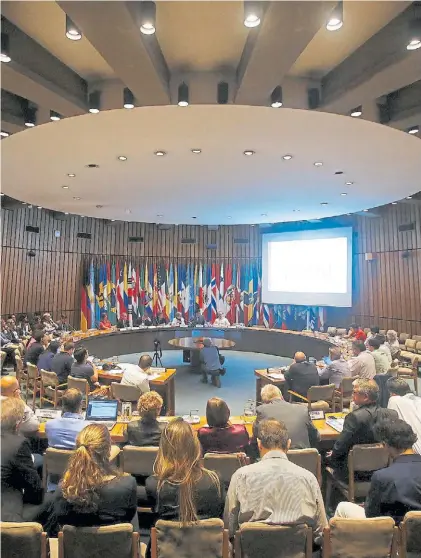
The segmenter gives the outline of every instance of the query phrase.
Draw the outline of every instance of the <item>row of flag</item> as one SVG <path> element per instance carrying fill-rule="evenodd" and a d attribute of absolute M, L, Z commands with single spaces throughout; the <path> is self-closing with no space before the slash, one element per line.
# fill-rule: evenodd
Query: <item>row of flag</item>
<path fill-rule="evenodd" d="M 161 312 L 170 322 L 177 312 L 181 312 L 187 324 L 198 310 L 204 316 L 206 321 L 212 323 L 219 312 L 223 312 L 232 324 L 257 325 L 287 329 L 318 329 L 325 325 L 325 309 L 320 307 L 310 307 L 286 305 L 270 305 L 261 303 L 261 269 L 257 262 L 227 264 L 223 263 L 176 263 L 154 262 L 145 260 L 141 265 L 125 261 L 115 261 L 97 264 L 92 261 L 87 264 L 81 295 L 81 330 L 98 327 L 101 314 L 106 312 L 110 321 L 114 326 L 120 318 L 127 320 L 130 325 L 143 316 L 155 317 Z"/>

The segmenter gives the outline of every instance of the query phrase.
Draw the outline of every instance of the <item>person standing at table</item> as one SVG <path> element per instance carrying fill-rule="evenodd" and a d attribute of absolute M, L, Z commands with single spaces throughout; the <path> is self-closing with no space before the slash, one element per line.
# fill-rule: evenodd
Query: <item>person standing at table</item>
<path fill-rule="evenodd" d="M 306 355 L 302 352 L 297 352 L 294 356 L 294 361 L 284 375 L 287 389 L 294 391 L 306 398 L 307 396 L 308 389 L 313 386 L 317 386 L 320 384 L 320 380 L 317 368 L 314 364 L 308 362 Z M 300 401 L 299 397 L 294 399 Z"/>
<path fill-rule="evenodd" d="M 219 312 L 217 313 L 217 317 L 215 320 L 213 324 L 214 327 L 219 327 L 226 328 L 230 327 L 230 323 L 228 319 L 226 318 L 224 313 L 223 312 Z"/>
<path fill-rule="evenodd" d="M 171 325 L 172 326 L 176 327 L 185 326 L 185 322 L 183 317 L 182 316 L 181 312 L 177 312 L 175 315 L 174 319 L 172 320 Z"/>

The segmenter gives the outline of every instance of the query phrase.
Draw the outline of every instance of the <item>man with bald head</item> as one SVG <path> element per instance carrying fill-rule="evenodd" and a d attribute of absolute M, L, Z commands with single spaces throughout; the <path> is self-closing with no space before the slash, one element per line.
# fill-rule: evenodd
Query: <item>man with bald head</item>
<path fill-rule="evenodd" d="M 0 384 L 1 395 L 0 399 L 2 400 L 13 397 L 16 398 L 21 399 L 21 392 L 17 377 L 8 375 L 1 377 Z M 24 416 L 19 429 L 20 433 L 26 436 L 34 435 L 38 432 L 39 426 L 39 422 L 34 412 L 29 406 L 25 404 L 24 412 Z"/>
<path fill-rule="evenodd" d="M 307 397 L 307 392 L 310 387 L 320 385 L 320 380 L 317 368 L 314 364 L 309 363 L 306 356 L 303 352 L 296 352 L 294 356 L 294 361 L 284 375 L 286 382 L 286 389 L 294 391 L 302 396 Z M 302 402 L 299 398 L 295 398 L 295 401 Z"/>

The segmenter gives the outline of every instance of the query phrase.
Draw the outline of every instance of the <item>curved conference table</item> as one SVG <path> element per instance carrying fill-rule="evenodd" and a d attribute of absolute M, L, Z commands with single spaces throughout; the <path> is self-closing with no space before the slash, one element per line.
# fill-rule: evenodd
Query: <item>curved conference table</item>
<path fill-rule="evenodd" d="M 155 328 L 142 328 L 113 331 L 101 331 L 91 330 L 83 334 L 74 333 L 74 339 L 77 345 L 83 345 L 88 349 L 89 353 L 101 359 L 105 359 L 115 356 L 143 352 L 153 352 L 155 348 L 154 341 L 159 341 L 163 350 L 176 350 L 180 348 L 177 343 L 169 344 L 173 339 L 209 337 L 229 340 L 235 342 L 235 350 L 268 354 L 292 358 L 297 351 L 302 351 L 309 357 L 313 357 L 319 360 L 327 355 L 332 343 L 321 334 L 306 333 L 257 327 L 243 328 L 223 328 L 205 327 L 201 328 L 181 327 L 157 327 Z"/>

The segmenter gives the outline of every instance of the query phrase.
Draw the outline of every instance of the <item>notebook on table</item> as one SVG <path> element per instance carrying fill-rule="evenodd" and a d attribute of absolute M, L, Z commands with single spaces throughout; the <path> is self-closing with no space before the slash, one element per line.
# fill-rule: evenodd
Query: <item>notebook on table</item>
<path fill-rule="evenodd" d="M 117 421 L 118 407 L 118 400 L 98 400 L 90 399 L 88 403 L 85 420 L 93 424 L 105 424 L 109 431 L 113 428 Z"/>
<path fill-rule="evenodd" d="M 331 417 L 326 418 L 326 424 L 328 425 L 340 433 L 342 432 L 344 423 L 344 418 L 329 416 Z"/>

